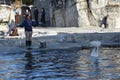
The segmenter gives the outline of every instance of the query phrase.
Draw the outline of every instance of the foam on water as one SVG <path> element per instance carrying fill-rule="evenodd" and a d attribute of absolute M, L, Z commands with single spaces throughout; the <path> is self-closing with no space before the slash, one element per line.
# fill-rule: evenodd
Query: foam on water
<path fill-rule="evenodd" d="M 98 57 L 99 55 L 99 47 L 101 46 L 101 42 L 99 41 L 93 41 L 90 43 L 92 47 L 94 47 L 91 53 L 91 57 Z"/>

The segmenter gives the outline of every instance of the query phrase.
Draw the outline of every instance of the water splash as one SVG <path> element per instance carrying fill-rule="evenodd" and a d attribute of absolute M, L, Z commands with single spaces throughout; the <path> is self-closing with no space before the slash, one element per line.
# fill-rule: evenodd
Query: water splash
<path fill-rule="evenodd" d="M 101 42 L 99 41 L 92 41 L 91 43 L 90 41 L 90 45 L 93 47 L 90 57 L 90 61 L 91 65 L 90 63 L 91 69 L 95 70 L 94 71 L 94 76 L 99 77 L 100 73 L 99 62 L 98 55 L 99 57 L 99 47 L 101 46 Z M 93 74 L 92 75 L 93 77 Z"/>
<path fill-rule="evenodd" d="M 91 56 L 94 57 L 98 57 L 98 53 L 99 54 L 98 48 L 93 48 L 92 53 L 91 51 Z"/>
<path fill-rule="evenodd" d="M 101 42 L 99 41 L 93 41 L 89 43 L 91 44 L 90 45 L 94 48 L 93 49 L 91 53 L 91 57 L 96 57 L 96 59 L 99 55 L 99 47 L 101 46 Z"/>
<path fill-rule="evenodd" d="M 99 41 L 93 41 L 89 43 L 91 44 L 90 45 L 93 47 L 100 47 L 101 46 L 101 42 Z"/>

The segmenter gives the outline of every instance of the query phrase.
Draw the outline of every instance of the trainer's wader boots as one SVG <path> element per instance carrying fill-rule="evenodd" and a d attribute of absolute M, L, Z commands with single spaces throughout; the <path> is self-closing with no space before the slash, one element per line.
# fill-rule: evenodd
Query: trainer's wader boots
<path fill-rule="evenodd" d="M 30 46 L 29 45 L 29 42 L 28 41 L 24 42 L 26 43 L 26 47 Z"/>
<path fill-rule="evenodd" d="M 28 46 L 30 47 L 32 45 L 32 41 L 28 41 Z"/>

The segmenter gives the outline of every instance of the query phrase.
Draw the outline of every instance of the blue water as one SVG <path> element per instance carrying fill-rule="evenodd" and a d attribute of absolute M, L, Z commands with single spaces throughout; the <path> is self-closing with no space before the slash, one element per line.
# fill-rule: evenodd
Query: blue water
<path fill-rule="evenodd" d="M 101 49 L 99 57 L 95 60 L 97 61 L 91 61 L 90 58 L 90 50 L 76 50 L 72 49 L 74 50 L 60 50 L 42 51 L 36 52 L 28 51 L 21 53 L 17 53 L 1 52 L 0 55 L 0 80 L 113 80 L 120 79 L 120 54 L 119 49 Z"/>

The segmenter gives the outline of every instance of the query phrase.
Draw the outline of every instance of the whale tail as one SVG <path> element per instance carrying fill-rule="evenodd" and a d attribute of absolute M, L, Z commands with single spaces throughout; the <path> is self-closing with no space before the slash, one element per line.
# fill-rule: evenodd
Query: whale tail
<path fill-rule="evenodd" d="M 95 49 L 94 47 L 91 53 L 91 57 L 98 57 L 99 52 L 97 46 Z"/>

